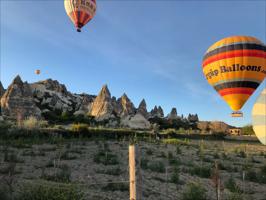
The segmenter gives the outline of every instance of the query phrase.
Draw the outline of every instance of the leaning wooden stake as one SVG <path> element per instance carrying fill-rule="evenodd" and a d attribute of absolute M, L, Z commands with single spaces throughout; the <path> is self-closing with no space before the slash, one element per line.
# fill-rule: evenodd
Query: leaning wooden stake
<path fill-rule="evenodd" d="M 135 147 L 134 145 L 130 145 L 129 148 L 129 179 L 130 187 L 129 185 L 130 193 L 130 200 L 136 200 L 136 178 L 135 161 Z"/>

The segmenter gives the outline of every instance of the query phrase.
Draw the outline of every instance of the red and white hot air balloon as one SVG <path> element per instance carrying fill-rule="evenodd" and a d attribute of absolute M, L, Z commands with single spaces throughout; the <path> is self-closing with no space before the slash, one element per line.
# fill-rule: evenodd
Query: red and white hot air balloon
<path fill-rule="evenodd" d="M 64 4 L 66 12 L 69 17 L 74 24 L 77 29 L 78 32 L 81 32 L 81 28 L 89 22 L 94 16 L 96 12 L 96 0 L 64 0 Z"/>

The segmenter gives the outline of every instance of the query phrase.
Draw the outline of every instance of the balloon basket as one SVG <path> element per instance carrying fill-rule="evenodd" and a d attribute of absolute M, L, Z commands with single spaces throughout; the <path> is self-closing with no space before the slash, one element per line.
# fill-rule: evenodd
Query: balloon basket
<path fill-rule="evenodd" d="M 231 115 L 231 117 L 243 117 L 243 113 L 240 111 L 235 111 L 237 112 L 232 112 Z"/>

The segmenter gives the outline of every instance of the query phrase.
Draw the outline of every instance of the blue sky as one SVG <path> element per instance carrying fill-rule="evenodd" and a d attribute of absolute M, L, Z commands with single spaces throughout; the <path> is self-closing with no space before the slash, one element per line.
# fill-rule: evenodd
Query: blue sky
<path fill-rule="evenodd" d="M 176 107 L 179 114 L 198 113 L 201 120 L 221 120 L 233 125 L 243 125 L 251 122 L 251 112 L 252 106 L 259 94 L 266 85 L 265 80 L 245 105 L 243 109 L 244 119 L 232 119 L 230 115 L 231 111 L 227 105 L 205 79 L 202 72 L 201 63 L 203 55 L 209 46 L 222 38 L 233 35 L 251 35 L 265 42 L 266 23 L 265 18 L 265 1 L 151 1 L 131 1 L 97 0 L 97 12 L 95 18 L 83 29 L 82 33 L 78 33 L 64 11 L 63 0 L 47 1 L 1 0 L 1 80 L 5 88 L 8 86 L 16 74 L 20 74 L 23 80 L 30 82 L 34 82 L 41 79 L 52 78 L 64 83 L 71 92 L 97 94 L 103 84 L 107 84 L 113 96 L 120 97 L 125 91 L 136 107 L 143 97 L 147 101 L 149 111 L 155 105 L 161 105 L 166 113 L 170 112 L 172 107 Z M 36 76 L 33 71 L 38 68 L 43 72 L 40 76 Z"/>

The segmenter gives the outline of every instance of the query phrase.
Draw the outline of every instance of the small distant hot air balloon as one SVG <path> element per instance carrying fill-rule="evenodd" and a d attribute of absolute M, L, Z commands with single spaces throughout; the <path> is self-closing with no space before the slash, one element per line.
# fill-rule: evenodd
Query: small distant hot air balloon
<path fill-rule="evenodd" d="M 253 129 L 257 137 L 262 144 L 266 145 L 266 88 L 265 88 L 260 95 L 257 100 L 253 107 L 252 114 Z"/>
<path fill-rule="evenodd" d="M 203 59 L 203 72 L 207 80 L 228 104 L 233 111 L 233 116 L 242 116 L 240 110 L 248 99 L 264 79 L 266 75 L 266 47 L 261 41 L 253 37 L 247 36 L 232 36 L 221 40 L 212 45 L 207 51 Z"/>
<path fill-rule="evenodd" d="M 81 32 L 81 28 L 89 22 L 94 16 L 96 12 L 96 0 L 64 0 L 64 4 L 66 12 L 69 17 L 74 24 L 77 29 L 78 32 Z"/>
<path fill-rule="evenodd" d="M 38 75 L 42 72 L 38 69 L 36 71 L 35 69 L 35 74 Z"/>

